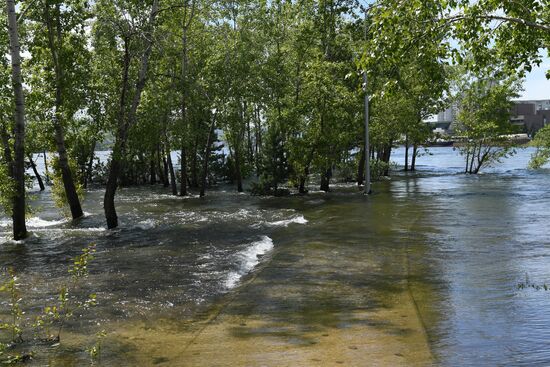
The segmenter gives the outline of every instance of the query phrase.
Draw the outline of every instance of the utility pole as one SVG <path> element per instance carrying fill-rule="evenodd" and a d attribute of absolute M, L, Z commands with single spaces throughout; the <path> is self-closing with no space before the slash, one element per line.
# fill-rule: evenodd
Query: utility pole
<path fill-rule="evenodd" d="M 366 68 L 363 71 L 363 80 L 365 96 L 364 97 L 364 108 L 365 130 L 365 175 L 364 190 L 364 194 L 367 195 L 371 194 L 371 185 L 370 162 L 370 155 L 369 132 L 369 105 L 368 82 L 367 71 Z M 365 11 L 365 42 L 367 39 L 367 14 Z"/>

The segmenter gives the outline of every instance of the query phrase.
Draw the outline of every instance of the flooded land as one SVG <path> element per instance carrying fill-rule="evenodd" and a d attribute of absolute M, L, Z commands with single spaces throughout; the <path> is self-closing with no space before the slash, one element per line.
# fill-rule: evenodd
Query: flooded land
<path fill-rule="evenodd" d="M 398 172 L 390 179 L 374 184 L 372 196 L 364 197 L 353 184 L 335 184 L 328 195 L 311 186 L 308 194 L 277 198 L 238 194 L 232 186 L 220 185 L 204 197 L 173 197 L 161 186 L 122 188 L 116 197 L 121 226 L 115 230 L 105 230 L 101 189 L 87 191 L 83 205 L 87 216 L 71 223 L 55 210 L 48 192 L 32 194 L 35 217 L 29 220 L 30 238 L 22 242 L 11 242 L 8 218 L 1 219 L 0 265 L 13 266 L 18 275 L 24 306 L 31 314 L 55 297 L 59 285 L 67 278 L 67 263 L 91 242 L 98 248 L 81 292 L 97 292 L 98 305 L 84 312 L 63 331 L 61 346 L 45 346 L 30 365 L 79 366 L 90 364 L 86 348 L 93 344 L 96 332 L 106 330 L 99 366 L 406 366 L 549 365 L 550 293 L 543 285 L 550 284 L 550 190 L 550 169 L 526 170 L 531 150 L 520 150 L 517 155 L 480 175 L 461 175 L 463 160 L 453 148 L 431 148 L 432 155 L 419 157 L 417 173 Z M 399 150 L 392 159 L 399 162 L 403 153 Z"/>

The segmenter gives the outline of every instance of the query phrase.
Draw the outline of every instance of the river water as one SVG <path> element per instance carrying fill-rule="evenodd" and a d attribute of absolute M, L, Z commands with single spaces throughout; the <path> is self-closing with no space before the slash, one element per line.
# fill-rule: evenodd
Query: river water
<path fill-rule="evenodd" d="M 303 283 L 301 297 L 294 299 L 289 295 L 268 301 L 250 299 L 266 308 L 281 307 L 288 322 L 308 328 L 340 328 L 342 323 L 326 323 L 328 315 L 365 308 L 387 308 L 398 292 L 397 284 L 407 284 L 436 365 L 447 366 L 512 365 L 550 365 L 550 291 L 544 291 L 544 284 L 550 285 L 550 168 L 534 171 L 525 169 L 532 150 L 519 150 L 517 155 L 475 177 L 461 174 L 463 159 L 451 148 L 430 148 L 430 154 L 418 158 L 418 173 L 397 172 L 391 179 L 374 184 L 372 197 L 365 198 L 350 184 L 335 184 L 329 195 L 313 189 L 308 195 L 283 198 L 260 198 L 234 192 L 231 186 L 221 186 L 207 193 L 207 197 L 173 197 L 161 186 L 121 189 L 116 196 L 121 227 L 113 231 L 105 231 L 102 213 L 102 190 L 88 190 L 84 202 L 85 218 L 74 223 L 66 221 L 53 205 L 49 192 L 32 194 L 35 217 L 29 220 L 30 238 L 21 244 L 9 240 L 9 220 L 0 219 L 0 265 L 15 267 L 30 315 L 55 297 L 55 291 L 67 278 L 67 262 L 89 243 L 96 243 L 97 253 L 82 292 L 97 292 L 99 305 L 72 323 L 66 333 L 79 342 L 92 343 L 89 335 L 102 328 L 114 334 L 134 323 L 152 324 L 171 319 L 171 329 L 184 330 L 246 287 L 252 292 L 257 286 L 253 278 L 287 287 Z M 124 365 L 139 349 L 139 340 L 109 341 L 104 359 L 105 365 Z M 48 359 L 53 365 L 67 366 L 80 365 L 87 355 L 75 345 L 51 352 Z M 343 303 L 324 291 L 329 284 L 337 294 L 339 288 L 346 287 L 348 293 L 368 294 L 368 299 L 358 298 Z M 150 360 L 150 364 L 178 365 L 165 357 Z M 404 151 L 398 150 L 392 159 L 401 163 Z M 519 286 L 525 284 L 541 285 L 540 289 Z M 386 324 L 379 329 L 395 334 Z"/>

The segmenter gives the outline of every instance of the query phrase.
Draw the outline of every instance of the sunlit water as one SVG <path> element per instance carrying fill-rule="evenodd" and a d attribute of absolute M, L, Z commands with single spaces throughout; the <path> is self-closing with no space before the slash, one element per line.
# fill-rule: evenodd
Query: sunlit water
<path fill-rule="evenodd" d="M 303 256 L 316 256 L 311 261 L 326 264 L 327 268 L 316 266 L 299 275 L 301 281 L 339 281 L 369 290 L 369 307 L 383 304 L 396 293 L 395 283 L 405 281 L 409 284 L 437 364 L 445 366 L 470 365 L 550 365 L 550 291 L 517 288 L 527 277 L 535 284 L 550 284 L 550 169 L 532 171 L 525 169 L 532 150 L 526 150 L 477 176 L 462 175 L 463 159 L 450 148 L 431 148 L 431 154 L 418 158 L 418 173 L 397 172 L 393 179 L 374 184 L 374 195 L 366 199 L 350 184 L 336 184 L 330 194 L 315 192 L 308 195 L 283 198 L 260 198 L 234 192 L 231 186 L 222 186 L 208 192 L 206 198 L 170 196 L 167 190 L 159 186 L 121 189 L 116 196 L 121 227 L 113 231 L 105 231 L 102 213 L 102 189 L 89 190 L 84 203 L 86 217 L 75 223 L 67 222 L 54 207 L 49 192 L 34 194 L 35 217 L 27 222 L 32 236 L 22 244 L 9 241 L 9 220 L 0 219 L 2 242 L 0 256 L 1 266 L 13 266 L 21 276 L 21 289 L 28 289 L 25 301 L 33 311 L 38 310 L 65 279 L 67 262 L 89 243 L 96 243 L 98 251 L 91 267 L 91 276 L 82 289 L 97 292 L 100 304 L 71 327 L 75 330 L 97 331 L 97 321 L 105 328 L 125 321 L 165 319 L 191 320 L 233 293 L 252 275 L 263 272 L 265 279 L 276 282 L 294 274 L 278 273 Z M 329 307 L 321 303 L 314 305 L 321 314 L 351 306 L 333 301 Z M 401 165 L 404 151 L 398 150 L 392 158 Z M 293 304 L 285 306 L 288 312 L 305 312 Z M 363 261 L 366 265 L 363 274 L 359 266 Z"/>

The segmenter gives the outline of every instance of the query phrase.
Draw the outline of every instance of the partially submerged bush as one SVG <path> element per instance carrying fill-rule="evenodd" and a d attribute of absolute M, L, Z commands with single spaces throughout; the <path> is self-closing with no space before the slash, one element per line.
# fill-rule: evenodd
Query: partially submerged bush
<path fill-rule="evenodd" d="M 0 286 L 0 293 L 7 294 L 9 309 L 7 313 L 8 317 L 4 320 L 0 320 L 0 363 L 9 364 L 24 361 L 32 358 L 32 351 L 22 350 L 34 344 L 58 344 L 61 340 L 61 332 L 66 325 L 75 315 L 79 311 L 88 309 L 96 304 L 96 295 L 92 293 L 85 297 L 72 295 L 79 287 L 82 280 L 88 276 L 88 263 L 93 260 L 96 246 L 90 245 L 82 250 L 82 254 L 74 258 L 68 269 L 70 276 L 70 282 L 60 285 L 57 302 L 45 306 L 40 314 L 32 321 L 27 317 L 22 305 L 23 295 L 17 282 L 18 278 L 14 270 L 10 268 L 5 275 L 7 279 Z M 97 347 L 96 353 L 100 352 Z"/>

